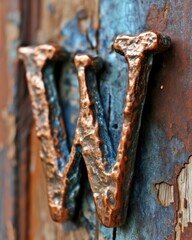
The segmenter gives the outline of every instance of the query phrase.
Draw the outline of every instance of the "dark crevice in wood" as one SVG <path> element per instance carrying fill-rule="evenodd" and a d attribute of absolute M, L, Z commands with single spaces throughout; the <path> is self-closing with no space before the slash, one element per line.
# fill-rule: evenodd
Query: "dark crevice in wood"
<path fill-rule="evenodd" d="M 16 148 L 16 156 L 15 179 L 15 193 L 16 197 L 15 206 L 15 226 L 17 235 L 17 239 L 27 239 L 27 231 L 29 228 L 29 185 L 29 181 L 30 147 L 30 131 L 32 123 L 31 105 L 25 80 L 24 74 L 24 70 L 22 66 L 23 65 L 19 65 L 18 70 L 18 77 L 17 88 L 18 86 L 17 94 L 15 99 L 17 108 L 16 117 L 16 136 L 15 140 Z"/>
<path fill-rule="evenodd" d="M 116 240 L 116 232 L 117 228 L 113 228 L 113 233 L 112 240 Z"/>
<path fill-rule="evenodd" d="M 29 96 L 26 82 L 25 77 L 25 71 L 23 65 L 19 63 L 18 66 L 18 75 L 16 83 L 16 93 L 15 97 L 16 113 L 16 135 L 15 139 L 16 151 L 15 183 L 15 194 L 16 198 L 15 203 L 15 217 L 14 222 L 16 233 L 16 239 L 23 240 L 28 239 L 28 233 L 30 225 L 29 211 L 30 201 L 29 195 L 30 187 L 30 176 L 29 172 L 30 162 L 30 133 L 32 125 L 32 121 L 31 104 Z M 22 19 L 20 29 L 20 39 L 21 45 L 28 45 L 34 43 L 36 38 L 36 33 L 38 28 L 39 18 L 40 5 L 40 1 L 36 0 L 34 1 L 30 1 L 20 0 L 21 18 Z"/>

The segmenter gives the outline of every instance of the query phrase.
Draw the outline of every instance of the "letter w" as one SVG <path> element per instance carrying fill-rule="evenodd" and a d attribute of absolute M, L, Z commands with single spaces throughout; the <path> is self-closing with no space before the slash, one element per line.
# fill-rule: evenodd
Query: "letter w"
<path fill-rule="evenodd" d="M 146 32 L 136 36 L 126 35 L 119 35 L 115 40 L 114 45 L 114 49 L 125 56 L 129 66 L 128 85 L 124 107 L 121 134 L 117 152 L 114 151 L 108 131 L 98 90 L 95 72 L 100 64 L 98 58 L 93 58 L 84 54 L 77 54 L 74 59 L 78 74 L 80 97 L 80 110 L 73 142 L 72 147 L 70 152 L 67 144 L 64 124 L 62 118 L 53 76 L 53 69 L 49 61 L 55 58 L 58 55 L 59 49 L 51 45 L 41 45 L 37 47 L 21 47 L 18 54 L 25 64 L 27 81 L 32 104 L 33 115 L 36 123 L 36 132 L 41 144 L 41 157 L 43 163 L 47 181 L 48 202 L 52 218 L 56 221 L 65 221 L 73 215 L 75 207 L 75 203 L 79 188 L 80 171 L 79 167 L 82 156 L 85 163 L 92 192 L 98 216 L 103 224 L 108 227 L 114 227 L 122 225 L 125 221 L 127 212 L 130 187 L 134 169 L 134 164 L 138 139 L 143 107 L 147 89 L 148 77 L 151 67 L 154 53 L 167 49 L 170 45 L 170 39 L 155 32 Z"/>

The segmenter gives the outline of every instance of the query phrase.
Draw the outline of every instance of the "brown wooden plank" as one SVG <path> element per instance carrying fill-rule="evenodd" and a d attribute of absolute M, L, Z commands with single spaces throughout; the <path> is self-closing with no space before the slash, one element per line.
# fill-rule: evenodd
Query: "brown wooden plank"
<path fill-rule="evenodd" d="M 15 83 L 16 69 L 16 53 L 18 44 L 19 36 L 19 15 L 18 13 L 19 5 L 18 1 L 8 0 L 9 1 L 2 0 L 0 6 L 0 68 L 1 72 L 0 77 L 0 87 L 1 91 L 0 98 L 0 107 L 1 111 L 0 118 L 0 156 L 1 160 L 0 169 L 0 188 L 1 194 L 0 207 L 1 211 L 0 216 L 0 239 L 15 239 L 14 218 L 14 203 L 15 199 L 14 192 L 15 191 L 14 184 L 14 167 L 16 163 L 15 158 L 15 146 L 14 142 L 15 138 L 15 125 L 13 91 Z"/>

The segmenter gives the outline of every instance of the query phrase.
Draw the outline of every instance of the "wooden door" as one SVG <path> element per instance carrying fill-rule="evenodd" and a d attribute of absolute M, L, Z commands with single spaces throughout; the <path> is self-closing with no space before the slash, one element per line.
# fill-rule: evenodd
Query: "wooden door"
<path fill-rule="evenodd" d="M 191 1 L 167 0 L 115 0 L 111 1 L 103 0 L 92 0 L 88 1 L 80 0 L 2 0 L 0 4 L 0 62 L 1 70 L 0 81 L 1 85 L 0 104 L 1 108 L 0 123 L 0 134 L 1 138 L 0 153 L 1 158 L 0 177 L 1 198 L 0 203 L 0 239 L 29 239 L 34 240 L 75 239 L 158 240 L 168 239 L 185 240 L 192 239 L 192 146 L 191 141 L 192 137 L 191 78 L 192 60 L 191 55 L 192 51 L 191 28 L 192 18 Z M 106 228 L 100 222 L 97 216 L 85 168 L 83 172 L 83 179 L 81 187 L 81 199 L 78 203 L 77 213 L 74 220 L 63 224 L 54 223 L 49 217 L 45 179 L 39 155 L 40 145 L 35 133 L 35 129 L 32 119 L 31 106 L 25 78 L 25 71 L 22 64 L 17 61 L 17 48 L 21 46 L 46 43 L 52 41 L 62 46 L 68 51 L 72 53 L 83 51 L 91 55 L 98 55 L 105 60 L 105 68 L 99 78 L 100 93 L 104 108 L 110 134 L 113 139 L 113 145 L 117 147 L 120 135 L 122 111 L 127 83 L 127 65 L 122 57 L 116 54 L 111 47 L 114 37 L 121 33 L 136 34 L 148 30 L 158 31 L 170 36 L 172 40 L 172 46 L 168 51 L 155 57 L 149 81 L 148 91 L 144 108 L 138 146 L 130 200 L 126 222 L 125 226 L 114 228 Z M 60 97 L 64 120 L 67 124 L 68 142 L 72 142 L 79 109 L 79 98 L 77 76 L 72 59 L 66 63 L 58 66 L 57 83 L 57 89 Z"/>

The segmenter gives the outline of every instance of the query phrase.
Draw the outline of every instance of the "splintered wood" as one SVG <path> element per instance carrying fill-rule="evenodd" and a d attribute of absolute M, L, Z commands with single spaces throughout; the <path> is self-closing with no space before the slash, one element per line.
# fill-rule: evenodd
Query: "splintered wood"
<path fill-rule="evenodd" d="M 162 205 L 166 207 L 170 205 L 174 202 L 174 188 L 173 186 L 168 184 L 164 182 L 162 182 L 157 184 L 156 183 L 155 187 L 157 191 L 157 193 L 158 199 L 161 204 Z"/>
<path fill-rule="evenodd" d="M 157 197 L 159 201 L 162 206 L 166 207 L 170 205 L 175 202 L 174 197 L 175 191 L 178 191 L 178 208 L 176 211 L 175 237 L 174 239 L 178 240 L 183 239 L 187 239 L 184 234 L 187 234 L 186 228 L 191 226 L 192 222 L 192 205 L 191 201 L 192 197 L 192 155 L 189 159 L 189 163 L 185 164 L 184 166 L 179 173 L 177 178 L 176 181 L 176 185 L 177 185 L 174 189 L 174 186 L 164 182 L 159 183 L 155 184 L 155 187 L 157 191 Z M 177 206 L 177 201 L 176 204 Z"/>
<path fill-rule="evenodd" d="M 181 233 L 184 232 L 185 228 L 188 227 L 189 223 L 192 223 L 192 201 L 191 203 L 192 195 L 192 157 L 189 158 L 189 163 L 184 166 L 181 170 L 178 176 L 177 181 L 178 188 L 179 194 L 179 202 L 177 214 L 177 221 L 175 229 L 176 233 L 176 240 L 180 240 L 181 238 Z"/>

